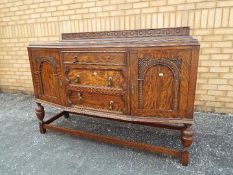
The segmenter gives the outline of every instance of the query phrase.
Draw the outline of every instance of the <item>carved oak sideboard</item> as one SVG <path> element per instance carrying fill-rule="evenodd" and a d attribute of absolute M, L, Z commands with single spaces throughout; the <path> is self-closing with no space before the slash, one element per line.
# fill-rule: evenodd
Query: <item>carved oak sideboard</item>
<path fill-rule="evenodd" d="M 188 149 L 192 143 L 194 134 L 191 126 L 194 124 L 193 115 L 194 101 L 199 51 L 199 45 L 196 39 L 190 36 L 188 27 L 174 28 L 150 29 L 101 32 L 71 33 L 63 33 L 61 42 L 29 44 L 28 49 L 34 88 L 35 100 L 37 104 L 36 113 L 39 122 L 40 132 L 45 133 L 46 129 L 62 132 L 109 143 L 175 156 L 180 158 L 182 165 L 187 165 L 189 157 Z M 95 134 L 56 126 L 51 124 L 55 120 L 63 116 L 69 118 L 69 113 L 80 114 L 95 117 L 151 126 L 180 130 L 181 132 L 181 142 L 183 146 L 182 150 L 173 149 L 125 140 L 113 137 Z M 62 109 L 62 112 L 45 121 L 44 119 L 45 113 L 42 103 L 51 105 Z"/>

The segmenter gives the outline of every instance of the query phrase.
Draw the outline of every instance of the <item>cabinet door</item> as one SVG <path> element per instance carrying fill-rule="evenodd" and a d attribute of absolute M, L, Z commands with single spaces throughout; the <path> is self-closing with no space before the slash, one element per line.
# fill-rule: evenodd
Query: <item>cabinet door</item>
<path fill-rule="evenodd" d="M 62 82 L 61 74 L 60 59 L 59 54 L 57 51 L 53 50 L 30 50 L 29 48 L 30 62 L 31 66 L 34 89 L 35 97 L 46 101 L 58 104 L 63 104 L 63 97 L 62 99 L 64 92 Z"/>
<path fill-rule="evenodd" d="M 186 112 L 188 101 L 189 90 L 190 68 L 192 57 L 192 52 L 191 48 L 173 48 L 163 47 L 165 48 L 153 49 L 141 49 L 136 51 L 132 51 L 130 60 L 131 64 L 131 113 L 135 115 L 148 116 L 173 117 L 185 117 L 187 113 Z"/>

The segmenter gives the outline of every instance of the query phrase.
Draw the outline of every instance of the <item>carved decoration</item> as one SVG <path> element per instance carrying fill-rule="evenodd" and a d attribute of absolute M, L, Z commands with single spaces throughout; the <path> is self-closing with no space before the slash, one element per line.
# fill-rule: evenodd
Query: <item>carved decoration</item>
<path fill-rule="evenodd" d="M 183 36 L 181 35 L 188 36 L 189 34 L 189 27 L 180 27 L 178 28 L 168 28 L 154 29 L 150 29 L 132 30 L 117 31 L 91 32 L 73 33 L 63 33 L 62 36 L 62 40 L 76 40 L 81 39 L 100 38 L 115 38 L 134 37 L 145 37 L 164 36 Z"/>
<path fill-rule="evenodd" d="M 168 67 L 172 72 L 174 76 L 174 93 L 173 106 L 173 110 L 177 111 L 178 105 L 178 97 L 179 83 L 180 77 L 179 73 L 179 69 L 181 65 L 181 60 L 178 58 L 169 58 L 171 59 L 163 58 L 158 59 L 152 58 L 139 58 L 138 65 L 139 66 L 138 71 L 139 71 L 138 76 L 138 89 L 139 93 L 138 100 L 138 105 L 139 109 L 142 109 L 143 107 L 143 84 L 144 76 L 146 72 L 148 69 L 157 65 L 162 65 Z"/>
<path fill-rule="evenodd" d="M 68 86 L 67 89 L 72 90 L 77 90 L 89 93 L 105 94 L 112 95 L 124 95 L 125 93 L 126 92 L 121 89 L 117 88 L 103 87 L 94 86 L 84 85 L 78 85 L 74 86 Z"/>
<path fill-rule="evenodd" d="M 54 74 L 57 74 L 56 63 L 56 61 L 54 57 L 35 57 L 35 60 L 37 65 L 37 69 L 40 73 L 41 71 L 41 66 L 43 62 L 46 62 L 52 65 L 53 70 Z"/>

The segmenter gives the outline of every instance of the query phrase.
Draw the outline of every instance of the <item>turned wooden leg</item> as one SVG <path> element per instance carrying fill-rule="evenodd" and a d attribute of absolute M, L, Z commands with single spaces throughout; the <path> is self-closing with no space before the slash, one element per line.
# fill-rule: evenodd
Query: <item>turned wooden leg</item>
<path fill-rule="evenodd" d="M 64 117 L 67 118 L 69 118 L 69 112 L 65 111 L 64 113 Z"/>
<path fill-rule="evenodd" d="M 43 128 L 43 121 L 45 114 L 44 107 L 40 104 L 42 103 L 36 103 L 37 105 L 36 110 L 35 108 L 37 118 L 39 119 L 39 123 L 40 133 L 43 134 L 47 131 L 45 130 L 47 129 Z"/>
<path fill-rule="evenodd" d="M 182 165 L 185 166 L 187 166 L 189 161 L 189 153 L 188 149 L 191 145 L 193 141 L 194 136 L 194 132 L 191 128 L 191 125 L 188 126 L 184 129 L 181 131 L 181 141 L 183 146 L 183 150 L 181 154 L 181 160 L 180 160 Z"/>

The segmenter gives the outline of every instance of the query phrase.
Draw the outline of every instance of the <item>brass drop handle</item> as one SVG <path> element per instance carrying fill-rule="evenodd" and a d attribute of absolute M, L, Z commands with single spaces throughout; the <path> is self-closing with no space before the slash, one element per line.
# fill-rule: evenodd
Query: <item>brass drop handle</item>
<path fill-rule="evenodd" d="M 79 101 L 83 99 L 81 98 L 83 98 L 81 93 L 79 92 L 81 91 L 78 91 L 77 96 Z"/>
<path fill-rule="evenodd" d="M 110 77 L 108 77 L 108 85 L 109 87 L 113 86 L 113 79 L 110 75 Z"/>
<path fill-rule="evenodd" d="M 80 83 L 80 75 L 77 75 L 76 80 L 75 78 L 74 83 L 77 83 L 75 84 Z"/>
<path fill-rule="evenodd" d="M 109 103 L 109 110 L 113 110 L 113 103 L 115 103 L 111 100 Z"/>
<path fill-rule="evenodd" d="M 76 54 L 73 58 L 73 63 L 79 62 L 78 61 L 78 56 Z"/>

